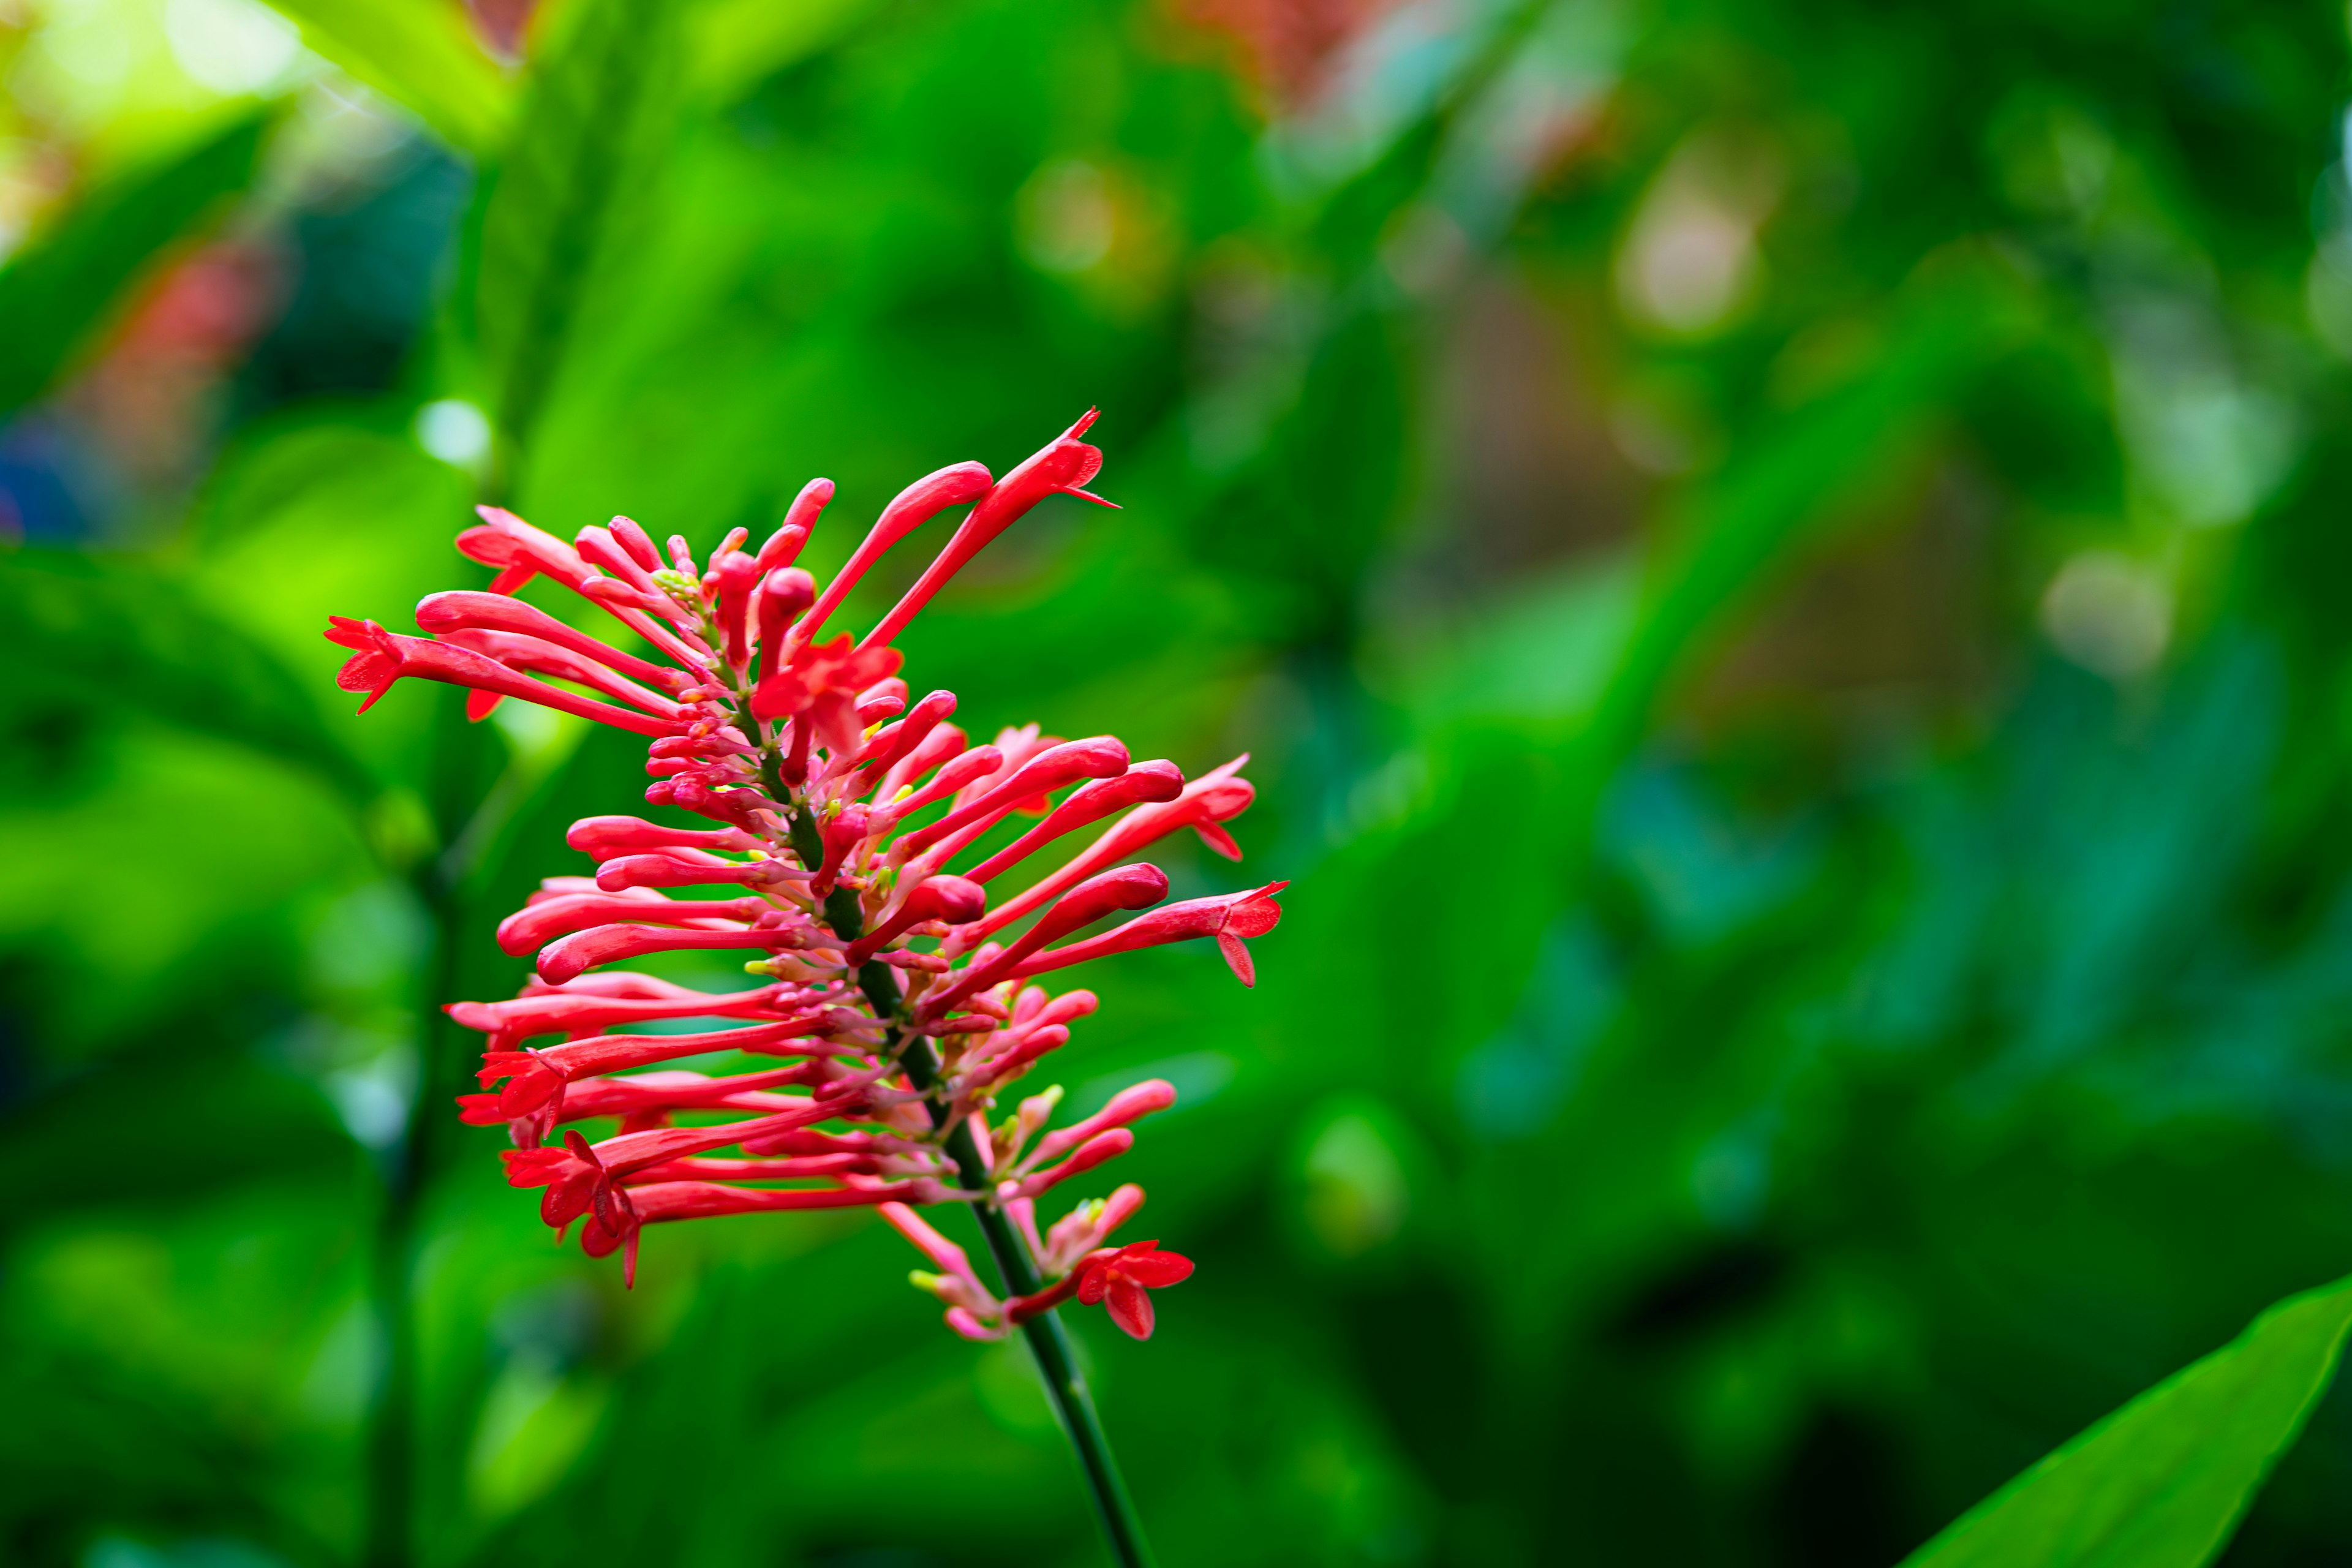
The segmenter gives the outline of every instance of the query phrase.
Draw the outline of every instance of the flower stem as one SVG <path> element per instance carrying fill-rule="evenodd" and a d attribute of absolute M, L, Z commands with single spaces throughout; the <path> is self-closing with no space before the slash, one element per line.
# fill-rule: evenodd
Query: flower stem
<path fill-rule="evenodd" d="M 1071 1342 L 1055 1311 L 1047 1310 L 1021 1326 L 1066 1436 L 1079 1459 L 1105 1539 L 1120 1568 L 1152 1568 L 1152 1557 L 1090 1391 L 1076 1363 Z M 895 970 L 871 960 L 858 972 L 859 987 L 889 1028 L 884 1049 L 896 1049 L 909 1085 L 927 1096 L 925 1105 L 935 1130 L 946 1124 L 950 1106 L 932 1094 L 941 1064 L 929 1039 L 901 1036 L 896 1023 L 904 1004 Z M 971 1205 L 996 1265 L 1006 1299 L 1037 1293 L 1043 1285 L 1023 1243 L 1000 1208 L 985 1196 Z M 949 1129 L 943 1142 L 963 1189 L 986 1195 L 993 1184 L 968 1117 Z M 855 941 L 863 931 L 863 913 L 855 895 L 836 887 L 823 907 L 826 921 L 844 941 Z M 791 811 L 787 824 L 790 843 L 804 866 L 815 867 L 823 858 L 822 840 L 812 813 L 804 808 Z M 772 798 L 788 799 L 776 763 L 776 749 L 770 739 L 761 767 Z"/>
<path fill-rule="evenodd" d="M 1064 1430 L 1083 1468 L 1100 1525 L 1115 1560 L 1125 1568 L 1150 1568 L 1153 1559 L 1087 1383 L 1077 1367 L 1067 1333 L 1055 1310 L 1048 1310 L 1025 1322 L 1022 1329 Z M 1024 1247 L 999 1207 L 984 1201 L 971 1205 L 1008 1296 L 1034 1294 L 1043 1287 Z M 992 1184 L 968 1119 L 958 1122 L 946 1140 L 946 1149 L 957 1166 L 961 1185 L 986 1193 Z M 900 1058 L 911 1085 L 927 1090 L 938 1073 L 938 1061 L 928 1041 L 915 1037 Z M 935 1126 L 947 1114 L 947 1108 L 936 1100 L 929 1101 Z"/>

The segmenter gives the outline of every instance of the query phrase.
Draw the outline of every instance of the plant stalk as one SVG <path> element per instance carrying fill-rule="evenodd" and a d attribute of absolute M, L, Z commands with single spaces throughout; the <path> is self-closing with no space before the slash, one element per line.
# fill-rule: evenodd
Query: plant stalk
<path fill-rule="evenodd" d="M 1053 1309 L 1026 1321 L 1021 1327 L 1061 1426 L 1079 1461 L 1104 1538 L 1120 1568 L 1152 1568 L 1153 1559 L 1091 1393 L 1076 1363 L 1068 1332 Z M 946 1124 L 950 1107 L 931 1093 L 940 1075 L 940 1061 L 928 1038 L 902 1036 L 897 1025 L 905 1001 L 894 969 L 871 960 L 859 970 L 858 984 L 877 1015 L 890 1026 L 883 1048 L 895 1051 L 910 1085 L 926 1095 L 926 1107 L 935 1131 Z M 970 1205 L 1001 1277 L 1000 1290 L 1006 1298 L 1035 1294 L 1043 1284 L 1021 1238 L 992 1198 L 984 1197 Z M 993 1192 L 989 1171 L 968 1118 L 957 1121 L 943 1140 L 961 1188 L 984 1194 Z M 855 892 L 835 887 L 823 905 L 825 922 L 846 942 L 863 934 L 863 912 Z M 801 807 L 788 816 L 792 847 L 804 865 L 814 868 L 823 862 L 823 841 L 811 812 Z M 762 770 L 772 798 L 787 799 L 770 744 Z"/>
<path fill-rule="evenodd" d="M 1150 1568 L 1153 1558 L 1089 1389 L 1076 1364 L 1067 1331 L 1051 1308 L 1021 1326 L 1061 1424 L 1085 1473 L 1098 1521 L 1115 1560 L 1125 1568 Z M 1000 1208 L 990 1201 L 971 1205 L 1009 1296 L 1034 1294 L 1043 1287 L 1021 1240 Z M 970 1190 L 987 1192 L 992 1184 L 968 1118 L 949 1132 L 944 1143 L 958 1170 L 960 1184 Z M 900 1058 L 911 1085 L 927 1091 L 937 1076 L 938 1061 L 929 1042 L 919 1037 L 909 1040 Z M 944 1120 L 948 1108 L 935 1098 L 927 1101 L 935 1127 Z"/>

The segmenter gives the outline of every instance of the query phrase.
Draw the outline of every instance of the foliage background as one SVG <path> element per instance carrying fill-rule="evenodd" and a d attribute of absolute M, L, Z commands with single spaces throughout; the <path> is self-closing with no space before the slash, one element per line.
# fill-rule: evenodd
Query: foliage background
<path fill-rule="evenodd" d="M 637 1290 L 546 1241 L 478 1134 L 443 1115 L 469 1049 L 428 1005 L 518 984 L 488 932 L 541 874 L 574 869 L 561 826 L 637 794 L 628 747 L 405 689 L 355 721 L 318 631 L 330 610 L 397 622 L 423 592 L 476 580 L 446 542 L 485 492 L 562 534 L 624 510 L 660 534 L 767 527 L 812 473 L 842 485 L 822 563 L 908 477 L 971 456 L 1001 470 L 1096 403 L 1117 512 L 1041 510 L 904 638 L 914 679 L 957 688 L 976 726 L 1036 720 L 1200 767 L 1254 752 L 1248 872 L 1177 858 L 1180 889 L 1296 879 L 1252 994 L 1189 949 L 1121 959 L 1057 1071 L 1078 1110 L 1155 1073 L 1186 1097 L 1132 1156 L 1156 1234 L 1202 1262 L 1147 1347 L 1077 1324 L 1145 1514 L 1169 1563 L 1888 1564 L 2053 1443 L 2352 1258 L 2352 894 L 2347 821 L 2352 250 L 2344 16 L 2319 4 L 1797 5 L 1786 0 L 11 0 L 0 8 L 0 1556 L 95 1568 L 576 1562 L 898 1565 L 1097 1561 L 1076 1477 L 1018 1352 L 953 1341 L 876 1226 L 826 1215 L 657 1231 Z M 2227 1562 L 2317 1564 L 2352 1550 L 2352 1402 L 2337 1394 L 2259 1504 Z"/>

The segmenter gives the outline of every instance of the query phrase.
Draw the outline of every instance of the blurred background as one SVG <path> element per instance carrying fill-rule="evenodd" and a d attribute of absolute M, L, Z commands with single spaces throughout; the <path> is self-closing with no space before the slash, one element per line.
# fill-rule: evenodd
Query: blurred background
<path fill-rule="evenodd" d="M 1149 1075 L 1182 1091 L 1126 1164 L 1153 1195 L 1136 1228 L 1200 1260 L 1148 1346 L 1077 1321 L 1111 1429 L 1168 1563 L 1888 1565 L 2025 1463 L 2291 1292 L 2352 1269 L 2352 214 L 2342 7 L 2173 0 L 1868 5 L 1840 0 L 0 0 L 0 1558 L 90 1568 L 603 1563 L 893 1568 L 1101 1561 L 1076 1475 L 1018 1346 L 976 1349 L 943 1331 L 898 1239 L 856 1215 L 740 1219 L 655 1231 L 635 1291 L 547 1235 L 449 1104 L 478 1047 L 433 1008 L 520 984 L 488 933 L 541 875 L 579 871 L 563 824 L 633 805 L 645 780 L 629 739 L 412 684 L 359 721 L 320 631 L 330 610 L 401 625 L 422 593 L 480 582 L 448 541 L 486 497 L 563 536 L 620 510 L 705 548 L 737 523 L 762 535 L 810 476 L 842 487 L 812 559 L 829 568 L 901 483 L 951 460 L 1006 468 L 1097 404 L 1112 512 L 1053 502 L 995 548 L 903 640 L 916 688 L 954 687 L 971 726 L 1106 731 L 1194 772 L 1252 752 L 1245 865 L 1168 857 L 1181 893 L 1295 879 L 1248 994 L 1204 945 L 1120 958 L 1054 1070 L 1078 1114 Z M 2338 1391 L 2254 1510 L 2231 1564 L 2352 1558 L 2352 1398 Z M 920 565 L 920 549 L 877 577 L 868 616 Z"/>

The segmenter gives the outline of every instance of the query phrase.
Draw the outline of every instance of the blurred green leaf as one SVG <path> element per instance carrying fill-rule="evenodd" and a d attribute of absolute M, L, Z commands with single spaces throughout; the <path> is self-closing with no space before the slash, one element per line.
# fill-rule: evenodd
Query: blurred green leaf
<path fill-rule="evenodd" d="M 296 23 L 310 48 L 416 114 L 436 133 L 461 150 L 480 153 L 495 148 L 513 109 L 514 89 L 472 34 L 464 7 L 451 0 L 270 0 L 272 5 Z"/>
<path fill-rule="evenodd" d="M 62 700 L 114 708 L 132 705 L 173 724 L 256 747 L 316 771 L 356 805 L 378 793 L 373 775 L 320 721 L 319 705 L 276 658 L 234 626 L 206 611 L 167 578 L 123 565 L 57 552 L 26 551 L 0 561 L 0 611 L 13 630 L 0 648 L 0 712 L 23 713 Z"/>
<path fill-rule="evenodd" d="M 2296 1436 L 2332 1379 L 2352 1323 L 2352 1279 L 2291 1299 L 2266 1312 L 2238 1339 L 2149 1391 L 2046 1458 L 1906 1560 L 1909 1568 L 2195 1568 L 2210 1561 L 2229 1540 L 2254 1492 Z"/>
<path fill-rule="evenodd" d="M 68 368 L 89 340 L 113 318 L 127 289 L 152 270 L 185 237 L 218 213 L 224 200 L 248 184 L 272 113 L 250 113 L 169 160 L 117 175 L 85 196 L 41 241 L 0 268 L 0 416 L 37 399 Z"/>
<path fill-rule="evenodd" d="M 583 297 L 593 281 L 609 237 L 624 228 L 625 215 L 653 179 L 653 163 L 677 100 L 682 51 L 677 8 L 656 0 L 583 0 L 533 62 L 519 128 L 489 183 L 476 264 L 475 314 L 482 350 L 496 387 L 498 423 L 509 446 L 520 448 L 536 426 L 563 363 Z"/>
<path fill-rule="evenodd" d="M 697 91 L 723 101 L 738 95 L 762 78 L 816 49 L 865 17 L 874 7 L 875 0 L 801 0 L 800 4 L 780 5 L 772 0 L 708 0 L 695 11 L 687 26 L 690 72 Z"/>

